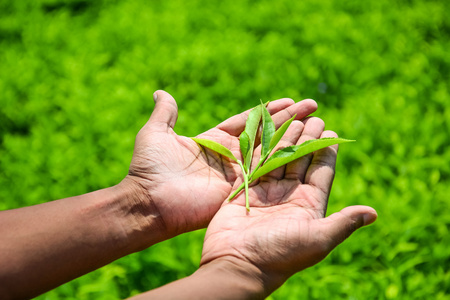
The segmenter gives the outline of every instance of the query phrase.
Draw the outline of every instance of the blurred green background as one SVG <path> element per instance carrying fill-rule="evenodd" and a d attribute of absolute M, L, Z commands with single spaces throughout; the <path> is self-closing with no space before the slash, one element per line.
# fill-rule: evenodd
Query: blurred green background
<path fill-rule="evenodd" d="M 11 209 L 84 193 L 116 184 L 126 175 L 131 157 L 135 135 L 148 118 L 153 108 L 152 93 L 157 89 L 165 89 L 175 97 L 179 106 L 179 118 L 175 130 L 181 135 L 194 136 L 233 115 L 264 101 L 285 97 L 294 99 L 313 98 L 320 104 L 317 115 L 342 137 L 356 139 L 357 143 L 340 147 L 337 174 L 330 201 L 329 214 L 353 204 L 371 205 L 378 210 L 379 218 L 375 224 L 356 233 L 319 264 L 294 276 L 269 299 L 450 299 L 450 215 L 448 211 L 450 190 L 450 54 L 450 1 L 391 1 L 383 0 L 349 1 L 328 0 L 316 1 L 175 1 L 1 0 L 0 5 L 0 209 Z M 183 235 L 122 259 L 42 295 L 37 299 L 119 299 L 154 288 L 192 273 L 198 267 L 204 230 Z"/>

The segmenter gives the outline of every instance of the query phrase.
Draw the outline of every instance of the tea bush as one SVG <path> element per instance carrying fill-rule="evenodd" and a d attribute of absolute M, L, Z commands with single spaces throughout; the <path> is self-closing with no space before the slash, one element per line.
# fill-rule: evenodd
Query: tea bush
<path fill-rule="evenodd" d="M 215 125 L 226 118 L 266 100 L 288 97 L 295 99 L 314 98 L 319 104 L 317 115 L 342 137 L 356 139 L 357 143 L 341 146 L 336 178 L 330 199 L 329 214 L 353 203 L 369 205 L 377 209 L 380 218 L 375 224 L 354 234 L 321 263 L 294 276 L 269 299 L 450 299 L 449 245 L 450 215 L 447 210 L 450 191 L 450 104 L 449 99 L 450 49 L 450 2 L 417 0 L 319 1 L 222 1 L 20 0 L 0 1 L 0 209 L 11 209 L 84 193 L 116 184 L 125 176 L 131 157 L 135 135 L 148 118 L 153 108 L 152 94 L 155 89 L 164 89 L 173 94 L 179 105 L 179 116 L 175 131 L 180 134 L 193 136 Z M 42 295 L 37 299 L 113 299 L 124 298 L 191 274 L 198 267 L 204 230 L 183 235 L 122 259 Z"/>

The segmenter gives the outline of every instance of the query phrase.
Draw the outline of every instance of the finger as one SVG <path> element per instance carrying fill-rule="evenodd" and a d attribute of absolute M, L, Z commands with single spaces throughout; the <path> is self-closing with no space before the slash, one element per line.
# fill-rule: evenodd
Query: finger
<path fill-rule="evenodd" d="M 311 163 L 307 169 L 305 179 L 305 183 L 315 187 L 320 191 L 320 198 L 321 204 L 323 208 L 323 214 L 325 215 L 327 204 L 328 198 L 331 188 L 334 177 L 335 171 L 335 166 L 338 148 L 338 145 L 333 145 L 319 150 L 314 153 Z M 325 131 L 320 137 L 337 137 L 336 133 L 332 131 Z"/>
<path fill-rule="evenodd" d="M 320 230 L 323 234 L 322 238 L 327 239 L 324 241 L 328 247 L 327 251 L 329 252 L 346 239 L 355 231 L 360 228 L 368 225 L 374 222 L 377 218 L 377 214 L 374 208 L 366 206 L 351 206 L 345 208 L 340 211 L 320 220 L 322 224 Z"/>
<path fill-rule="evenodd" d="M 229 118 L 217 126 L 217 129 L 224 131 L 233 136 L 238 136 L 244 131 L 247 118 L 249 113 L 251 110 L 250 108 L 249 110 Z M 270 114 L 275 114 L 287 108 L 292 105 L 294 105 L 294 101 L 292 99 L 285 98 L 269 102 L 268 107 L 267 107 Z"/>
<path fill-rule="evenodd" d="M 290 125 L 280 141 L 276 147 L 273 151 L 274 152 L 280 149 L 290 146 L 295 145 L 301 135 L 304 128 L 304 123 L 295 119 Z M 260 181 L 266 181 L 269 179 L 273 179 L 280 180 L 284 178 L 285 172 L 285 165 L 272 171 L 261 177 Z"/>
<path fill-rule="evenodd" d="M 286 165 L 285 178 L 290 179 L 297 179 L 304 183 L 305 180 L 306 172 L 312 160 L 313 154 L 308 154 Z M 315 117 L 311 117 L 304 120 L 304 128 L 302 133 L 296 144 L 298 145 L 308 140 L 315 139 L 319 138 L 323 132 L 325 124 L 320 118 Z"/>
<path fill-rule="evenodd" d="M 272 116 L 272 118 L 275 124 L 276 128 L 280 127 L 284 122 L 296 115 L 296 120 L 301 120 L 303 119 L 317 110 L 317 104 L 314 100 L 310 99 L 305 99 L 290 106 L 278 112 Z"/>
<path fill-rule="evenodd" d="M 161 90 L 159 90 L 154 93 L 153 98 L 154 96 L 155 105 L 154 109 L 150 117 L 148 124 L 155 125 L 161 125 L 167 128 L 173 128 L 177 120 L 178 114 L 178 110 L 176 102 L 172 96 L 168 93 Z"/>

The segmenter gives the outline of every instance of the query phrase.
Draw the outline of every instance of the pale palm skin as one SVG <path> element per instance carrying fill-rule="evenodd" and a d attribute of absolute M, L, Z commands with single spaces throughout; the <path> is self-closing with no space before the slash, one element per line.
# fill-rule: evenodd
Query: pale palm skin
<path fill-rule="evenodd" d="M 230 161 L 214 152 L 202 148 L 190 138 L 177 135 L 173 130 L 177 115 L 177 105 L 170 95 L 162 91 L 157 91 L 158 98 L 153 113 L 148 122 L 137 135 L 135 148 L 129 174 L 121 184 L 132 185 L 134 189 L 140 191 L 140 196 L 134 201 L 141 201 L 143 208 L 153 212 L 153 219 L 160 223 L 160 228 L 168 238 L 184 232 L 206 227 L 214 215 L 231 192 L 234 185 L 240 184 L 241 180 L 238 176 L 240 169 L 237 163 Z M 237 158 L 241 158 L 238 138 L 245 126 L 245 122 L 249 111 L 231 118 L 197 137 L 213 140 L 220 143 L 231 150 Z M 268 109 L 273 116 L 275 124 L 279 126 L 295 114 L 299 120 L 304 118 L 316 110 L 317 104 L 312 100 L 307 100 L 297 103 L 290 99 L 280 99 L 269 104 Z"/>

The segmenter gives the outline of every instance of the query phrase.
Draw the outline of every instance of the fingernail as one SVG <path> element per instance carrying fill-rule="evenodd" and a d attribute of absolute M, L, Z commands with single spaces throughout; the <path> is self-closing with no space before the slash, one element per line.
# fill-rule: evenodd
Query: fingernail
<path fill-rule="evenodd" d="M 156 91 L 153 95 L 153 98 L 156 103 L 158 97 L 157 94 L 157 93 Z"/>
<path fill-rule="evenodd" d="M 362 226 L 366 226 L 369 225 L 375 221 L 376 219 L 376 215 L 372 214 L 364 214 L 363 217 L 364 225 Z"/>

